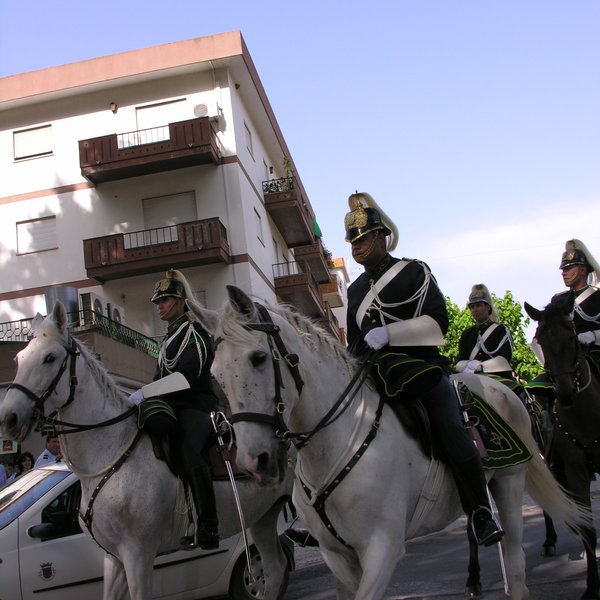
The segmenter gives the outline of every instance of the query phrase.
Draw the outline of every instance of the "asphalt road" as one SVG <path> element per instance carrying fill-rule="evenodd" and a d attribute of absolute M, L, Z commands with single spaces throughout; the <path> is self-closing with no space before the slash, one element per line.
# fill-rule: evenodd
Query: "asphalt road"
<path fill-rule="evenodd" d="M 386 600 L 417 599 L 427 600 L 438 598 L 449 600 L 464 600 L 463 592 L 467 575 L 468 547 L 465 530 L 465 520 L 461 519 L 442 532 L 410 542 L 407 546 L 407 554 L 399 564 L 388 588 Z M 527 498 L 524 504 L 524 546 L 527 563 L 527 582 L 530 592 L 530 600 L 566 599 L 579 599 L 585 588 L 585 561 L 582 557 L 581 541 L 562 525 L 557 525 L 559 539 L 556 557 L 542 559 L 540 550 L 544 537 L 544 524 L 540 509 Z M 297 570 L 291 574 L 285 600 L 335 600 L 333 577 L 321 559 L 318 549 L 306 548 L 296 548 Z M 496 546 L 479 550 L 482 572 L 483 600 L 498 600 L 506 598 Z M 593 509 L 596 515 L 600 514 L 600 482 L 596 481 L 592 483 Z"/>

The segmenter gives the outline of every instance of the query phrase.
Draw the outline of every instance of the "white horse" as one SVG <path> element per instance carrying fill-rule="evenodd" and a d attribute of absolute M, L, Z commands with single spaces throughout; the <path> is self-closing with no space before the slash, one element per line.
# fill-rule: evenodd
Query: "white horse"
<path fill-rule="evenodd" d="M 28 435 L 40 411 L 48 414 L 56 411 L 56 419 L 64 423 L 86 424 L 92 426 L 88 431 L 60 436 L 65 461 L 80 478 L 82 491 L 81 516 L 91 512 L 89 528 L 82 526 L 107 553 L 104 563 L 104 600 L 149 600 L 152 596 L 153 561 L 157 554 L 176 549 L 186 523 L 186 517 L 176 510 L 176 499 L 181 496 L 181 484 L 164 462 L 155 459 L 149 435 L 139 433 L 135 413 L 121 419 L 132 407 L 103 367 L 83 344 L 73 339 L 66 328 L 66 314 L 63 304 L 57 303 L 49 316 L 43 319 L 38 315 L 34 322 L 34 337 L 17 356 L 17 376 L 0 407 L 0 435 L 20 442 Z M 269 489 L 260 489 L 253 480 L 238 481 L 238 487 L 246 521 L 263 562 L 265 581 L 264 600 L 276 600 L 286 575 L 287 562 L 278 538 L 277 523 L 282 501 L 291 494 L 292 476 L 288 469 L 282 475 L 282 480 Z M 215 482 L 220 534 L 223 539 L 241 531 L 230 482 Z M 98 429 L 93 426 L 113 419 L 118 422 Z"/>
<path fill-rule="evenodd" d="M 337 598 L 346 598 L 349 590 L 357 600 L 376 600 L 382 598 L 398 561 L 405 553 L 405 540 L 443 529 L 462 514 L 451 472 L 438 461 L 431 461 L 404 429 L 388 405 L 383 405 L 369 380 L 354 394 L 346 389 L 359 367 L 336 340 L 302 316 L 285 307 L 262 307 L 262 313 L 240 289 L 228 286 L 229 300 L 221 314 L 198 312 L 200 319 L 218 340 L 212 370 L 229 398 L 238 445 L 237 464 L 265 486 L 275 483 L 278 477 L 277 454 L 282 435 L 293 440 L 299 446 L 293 501 L 312 534 L 318 539 L 324 559 L 336 578 Z M 525 484 L 532 497 L 554 517 L 574 525 L 583 517 L 578 507 L 565 496 L 536 452 L 528 462 L 488 473 L 491 488 L 505 533 L 503 545 L 508 583 L 512 600 L 528 599 L 525 577 L 525 559 L 522 547 L 522 500 Z M 531 449 L 535 449 L 528 414 L 520 400 L 506 387 L 480 375 L 460 375 L 472 391 L 487 400 L 510 423 Z"/>

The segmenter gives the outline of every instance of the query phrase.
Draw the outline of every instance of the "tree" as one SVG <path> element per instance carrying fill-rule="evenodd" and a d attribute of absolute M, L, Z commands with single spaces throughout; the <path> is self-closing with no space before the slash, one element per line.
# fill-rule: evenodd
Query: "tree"
<path fill-rule="evenodd" d="M 540 374 L 543 370 L 527 343 L 524 329 L 530 324 L 530 319 L 524 315 L 520 304 L 514 300 L 510 291 L 506 291 L 502 299 L 492 293 L 492 298 L 496 306 L 499 316 L 499 321 L 507 326 L 512 336 L 513 342 L 513 357 L 512 364 L 513 370 L 520 381 L 525 382 Z M 474 321 L 467 306 L 461 309 L 446 296 L 446 304 L 450 322 L 448 331 L 445 336 L 446 342 L 441 351 L 450 360 L 451 364 L 455 364 L 458 353 L 458 345 L 461 334 L 467 328 L 473 325 Z"/>

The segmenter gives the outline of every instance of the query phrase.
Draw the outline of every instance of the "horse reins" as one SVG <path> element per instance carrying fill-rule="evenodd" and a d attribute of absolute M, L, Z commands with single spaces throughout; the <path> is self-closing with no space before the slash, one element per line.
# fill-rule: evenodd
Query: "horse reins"
<path fill-rule="evenodd" d="M 286 407 L 281 395 L 281 390 L 285 389 L 279 363 L 282 355 L 295 382 L 299 396 L 304 384 L 299 371 L 299 357 L 288 352 L 279 332 L 279 327 L 274 324 L 268 311 L 261 304 L 255 304 L 262 321 L 254 323 L 249 323 L 244 326 L 247 330 L 260 331 L 267 334 L 275 375 L 274 415 L 254 412 L 238 412 L 229 419 L 231 423 L 246 421 L 268 424 L 274 426 L 276 437 L 280 438 L 280 443 L 291 441 L 299 451 L 306 446 L 315 434 L 334 422 L 348 409 L 369 373 L 369 368 L 376 354 L 371 352 L 361 366 L 354 374 L 351 380 L 332 407 L 310 432 L 295 433 L 288 430 L 283 418 Z M 337 540 L 348 548 L 352 547 L 338 533 L 325 511 L 325 501 L 349 473 L 363 455 L 378 433 L 384 402 L 381 397 L 374 420 L 365 438 L 359 448 L 340 471 L 338 475 L 314 498 L 309 487 L 298 477 L 302 488 L 327 529 Z M 215 347 L 223 340 L 219 339 L 215 343 Z M 345 400 L 346 404 L 340 409 Z"/>
<path fill-rule="evenodd" d="M 37 395 L 27 387 L 15 382 L 11 383 L 7 389 L 13 388 L 20 391 L 33 401 L 35 405 L 32 420 L 36 420 L 37 424 L 36 430 L 49 434 L 58 434 L 62 435 L 81 432 L 112 425 L 124 420 L 137 412 L 138 407 L 134 406 L 116 417 L 96 424 L 79 424 L 62 421 L 55 418 L 59 411 L 67 407 L 74 401 L 75 393 L 78 383 L 76 372 L 76 359 L 81 354 L 74 338 L 69 335 L 69 345 L 64 346 L 67 353 L 56 375 L 43 394 Z M 69 395 L 66 402 L 47 416 L 44 413 L 44 404 L 47 399 L 55 390 L 66 370 L 70 358 L 69 381 Z M 70 427 L 71 429 L 56 431 L 56 426 Z"/>
<path fill-rule="evenodd" d="M 255 412 L 238 412 L 229 419 L 231 423 L 246 421 L 271 425 L 275 428 L 276 436 L 283 442 L 292 441 L 298 450 L 305 446 L 315 434 L 335 421 L 351 403 L 367 376 L 372 357 L 368 358 L 354 375 L 349 383 L 332 407 L 311 431 L 295 433 L 288 430 L 283 417 L 286 410 L 286 406 L 282 399 L 281 390 L 285 389 L 280 366 L 280 360 L 282 356 L 294 380 L 299 396 L 304 385 L 299 369 L 299 359 L 297 354 L 289 353 L 280 335 L 280 328 L 273 323 L 271 316 L 264 306 L 256 304 L 261 321 L 243 325 L 246 329 L 266 333 L 270 349 L 275 378 L 275 394 L 273 400 L 275 410 L 273 415 Z M 333 417 L 345 399 L 348 403 L 337 416 Z M 215 347 L 219 344 L 221 340 L 216 340 Z"/>

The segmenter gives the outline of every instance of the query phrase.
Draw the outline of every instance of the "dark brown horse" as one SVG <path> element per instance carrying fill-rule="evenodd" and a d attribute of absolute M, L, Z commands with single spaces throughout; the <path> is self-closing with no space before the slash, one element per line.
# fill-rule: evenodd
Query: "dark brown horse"
<path fill-rule="evenodd" d="M 554 386 L 555 394 L 555 415 L 550 452 L 548 458 L 557 479 L 568 491 L 574 499 L 591 510 L 590 483 L 594 474 L 600 470 L 600 378 L 597 371 L 586 358 L 587 349 L 579 343 L 572 318 L 575 297 L 573 293 L 559 295 L 543 310 L 538 310 L 525 303 L 526 313 L 538 323 L 535 336 L 543 351 L 546 370 Z M 597 536 L 593 524 L 582 529 L 581 535 L 587 561 L 587 587 L 581 599 L 599 599 L 600 585 L 596 555 Z"/>

